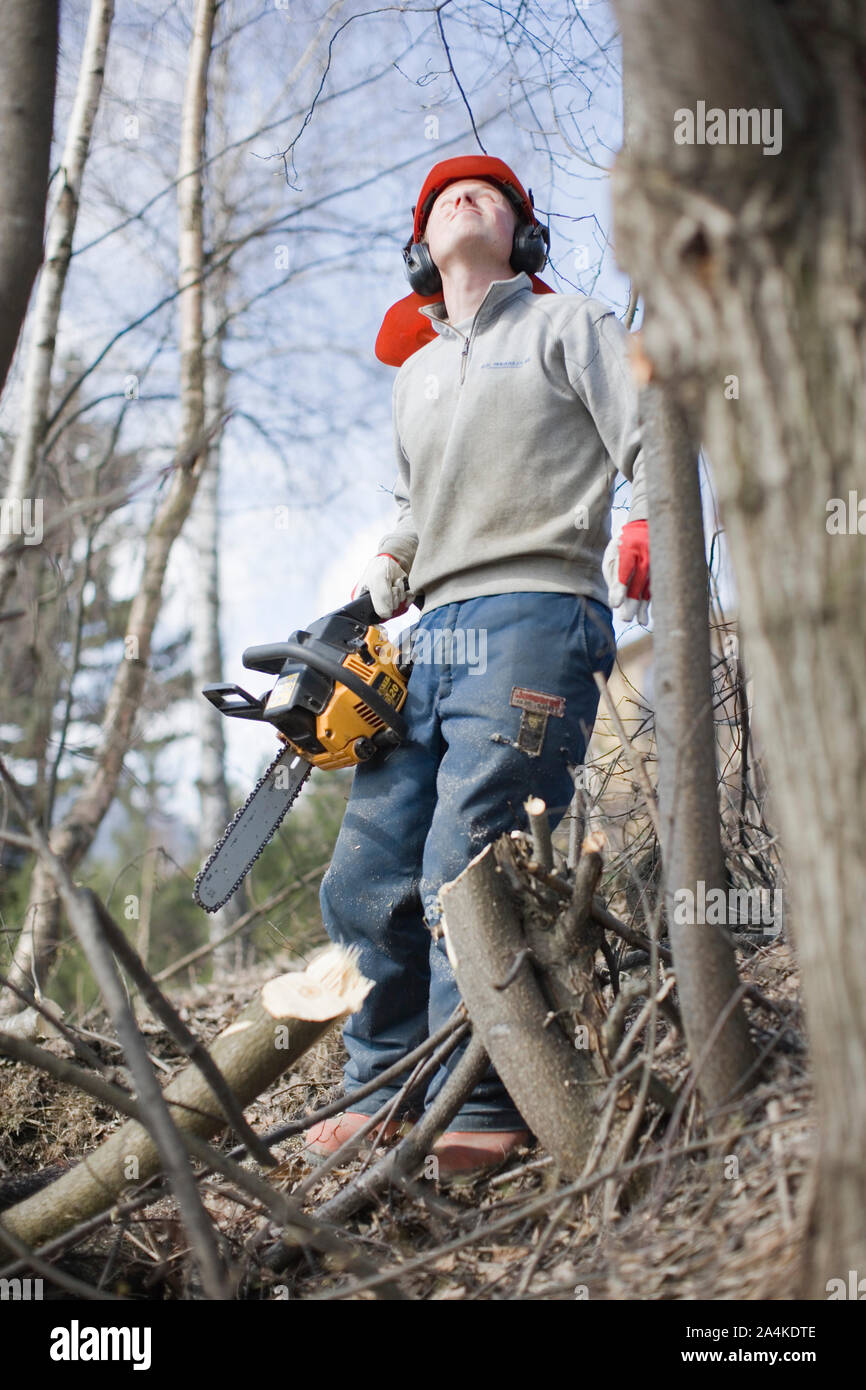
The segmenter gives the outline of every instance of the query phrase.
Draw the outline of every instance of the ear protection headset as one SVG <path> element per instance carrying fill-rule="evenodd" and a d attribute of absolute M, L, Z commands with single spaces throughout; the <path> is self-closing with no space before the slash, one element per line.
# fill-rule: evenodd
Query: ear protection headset
<path fill-rule="evenodd" d="M 534 220 L 532 193 L 530 189 L 525 197 L 506 181 L 467 171 L 465 177 L 481 177 L 492 183 L 506 195 L 517 211 L 518 219 L 515 228 L 510 259 L 511 269 L 533 275 L 542 269 L 547 259 L 550 238 L 548 228 Z M 404 265 L 407 278 L 413 291 L 422 296 L 432 296 L 442 289 L 440 273 L 433 260 L 427 244 L 416 238 L 423 229 L 432 204 L 445 185 L 441 185 L 432 191 L 419 211 L 415 207 L 415 230 L 403 250 Z"/>

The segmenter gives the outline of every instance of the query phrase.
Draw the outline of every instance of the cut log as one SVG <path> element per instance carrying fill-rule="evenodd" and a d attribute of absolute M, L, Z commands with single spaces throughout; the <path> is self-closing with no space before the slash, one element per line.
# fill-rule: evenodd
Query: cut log
<path fill-rule="evenodd" d="M 210 1044 L 209 1052 L 242 1106 L 248 1105 L 334 1024 L 359 1008 L 372 985 L 358 970 L 356 953 L 335 945 L 322 952 L 304 971 L 285 974 L 266 983 L 257 998 Z M 130 1120 L 101 1146 L 53 1184 L 3 1213 L 2 1226 L 32 1247 L 60 1235 L 77 1222 L 105 1209 L 130 1184 L 138 1185 L 160 1169 L 156 1148 L 145 1126 Z M 222 1109 L 198 1069 L 192 1064 L 171 1082 L 165 1093 L 178 1129 L 205 1139 L 226 1125 Z"/>

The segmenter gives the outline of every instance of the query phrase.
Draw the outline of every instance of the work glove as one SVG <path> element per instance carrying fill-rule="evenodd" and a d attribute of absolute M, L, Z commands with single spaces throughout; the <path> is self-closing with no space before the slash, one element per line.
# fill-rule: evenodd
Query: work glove
<path fill-rule="evenodd" d="M 407 573 L 394 557 L 384 553 L 376 556 L 368 563 L 360 579 L 352 592 L 352 599 L 369 590 L 374 608 L 378 617 L 384 620 L 404 614 L 415 597 L 410 590 Z"/>
<path fill-rule="evenodd" d="M 649 581 L 649 533 L 647 520 L 633 520 L 626 523 L 617 535 L 612 538 L 607 547 L 602 562 L 603 575 L 608 586 L 609 606 L 621 609 L 619 617 L 626 622 L 636 619 L 643 627 L 648 625 L 648 612 L 651 595 Z"/>

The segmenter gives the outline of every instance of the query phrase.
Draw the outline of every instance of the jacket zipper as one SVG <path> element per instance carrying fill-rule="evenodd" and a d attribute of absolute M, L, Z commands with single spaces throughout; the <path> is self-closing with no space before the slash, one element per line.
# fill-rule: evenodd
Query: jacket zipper
<path fill-rule="evenodd" d="M 463 348 L 461 352 L 460 373 L 459 381 L 461 386 L 464 382 L 466 365 L 471 339 L 471 329 L 465 340 Z"/>

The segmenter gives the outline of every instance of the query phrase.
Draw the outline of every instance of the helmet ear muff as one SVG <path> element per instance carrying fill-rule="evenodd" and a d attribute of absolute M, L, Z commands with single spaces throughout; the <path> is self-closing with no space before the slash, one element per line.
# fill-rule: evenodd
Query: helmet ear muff
<path fill-rule="evenodd" d="M 548 228 L 540 223 L 520 221 L 515 227 L 510 264 L 516 272 L 524 271 L 531 276 L 542 269 L 547 260 L 550 238 Z"/>
<path fill-rule="evenodd" d="M 419 295 L 425 297 L 438 293 L 442 287 L 441 276 L 432 258 L 427 244 L 423 242 L 415 242 L 410 239 L 403 251 L 404 267 L 407 278 L 413 291 Z"/>

